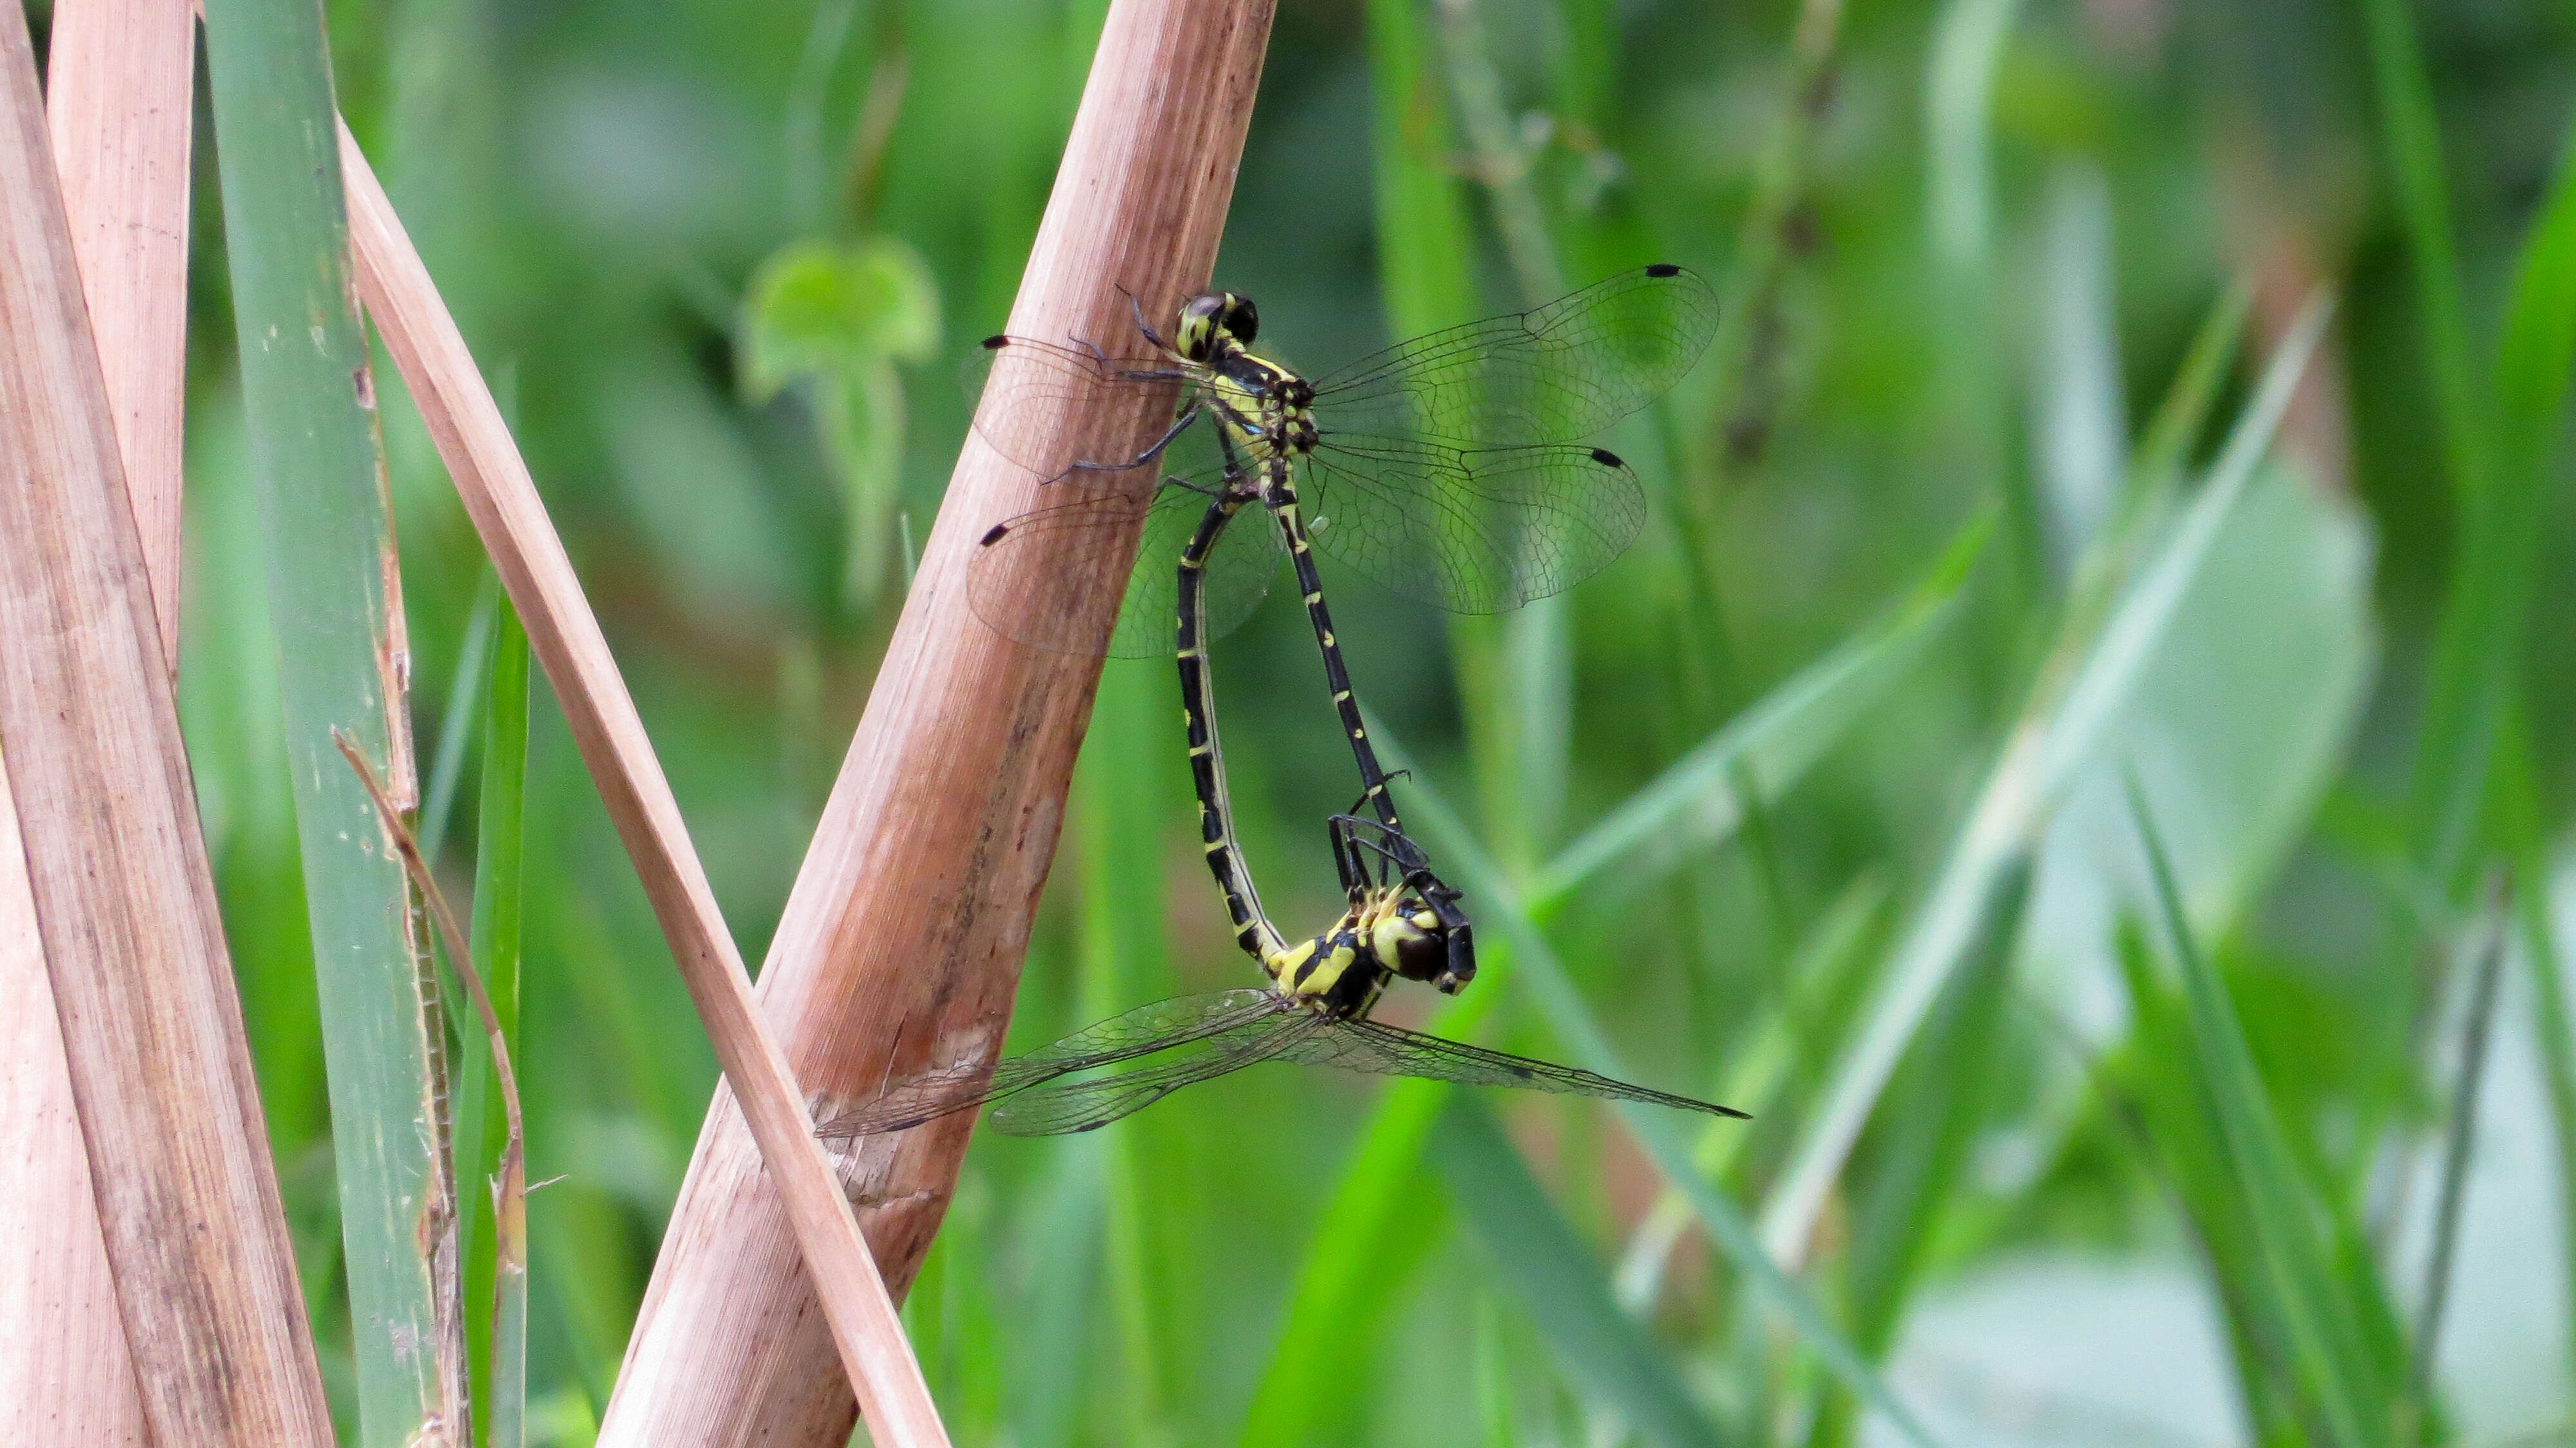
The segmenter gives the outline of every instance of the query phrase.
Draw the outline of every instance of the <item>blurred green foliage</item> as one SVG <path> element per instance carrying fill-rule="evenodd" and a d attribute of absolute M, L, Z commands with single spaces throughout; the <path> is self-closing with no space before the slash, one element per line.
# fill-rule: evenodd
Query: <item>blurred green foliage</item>
<path fill-rule="evenodd" d="M 1492 873 L 1470 900 L 1495 964 L 1444 1027 L 1571 1060 L 1615 1045 L 1635 1078 L 1755 1110 L 1694 1140 L 1581 1103 L 1464 1098 L 1264 1067 L 1069 1143 L 981 1139 L 907 1314 L 959 1443 L 1899 1441 L 1880 1392 L 1943 1443 L 2502 1442 L 2570 1419 L 2568 1076 L 2558 981 L 2532 974 L 2576 779 L 2565 374 L 2576 246 L 2562 161 L 2576 107 L 2576 18 L 2534 3 L 1741 0 L 1326 0 L 1280 13 L 1216 279 L 1261 301 L 1265 342 L 1309 367 L 1654 259 L 1716 279 L 1731 308 L 1712 361 L 1611 443 L 1647 476 L 1658 516 L 1627 560 L 1527 617 L 1449 624 L 1341 575 L 1333 601 L 1360 692 Z M 966 425 L 956 360 L 1006 315 L 1100 23 L 1098 3 L 332 3 L 339 96 L 497 386 L 635 691 L 745 955 L 761 956 Z M 587 1442 L 706 1102 L 715 1065 L 542 686 L 526 758 L 520 1038 L 532 1181 L 531 1436 Z M 200 167 L 184 715 L 308 1287 L 344 1412 L 347 1345 L 316 1012 L 213 167 Z M 1168 667 L 1112 661 L 1014 1026 L 1023 1045 L 1149 994 L 1245 983 L 1196 850 Z M 1319 823 L 1350 791 L 1301 616 L 1275 603 L 1216 651 L 1236 800 L 1267 903 L 1298 929 L 1337 910 Z M 484 565 L 391 369 L 380 368 L 425 758 L 478 711 L 450 709 Z M 2471 960 L 2502 872 L 2524 900 L 2471 1151 L 2444 1149 Z M 2408 1393 L 2439 1184 L 2466 1186 L 2432 1397 Z M 486 824 L 457 809 L 444 864 L 461 894 Z M 2338 307 L 2302 371 L 2284 353 L 2322 293 Z M 1795 1274 L 1752 1270 L 1757 1234 Z"/>

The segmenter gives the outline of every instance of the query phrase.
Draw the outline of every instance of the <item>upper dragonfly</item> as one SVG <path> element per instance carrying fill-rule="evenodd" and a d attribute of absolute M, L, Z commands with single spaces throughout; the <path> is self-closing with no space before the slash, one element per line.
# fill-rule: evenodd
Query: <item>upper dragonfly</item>
<path fill-rule="evenodd" d="M 1223 291 L 1186 302 L 1169 340 L 1138 314 L 1134 336 L 1104 346 L 999 335 L 986 340 L 974 363 L 984 374 L 976 430 L 1007 457 L 1065 489 L 1063 500 L 990 528 L 970 569 L 970 596 L 979 615 L 1004 634 L 1057 652 L 1102 653 L 1096 616 L 1032 604 L 1025 569 L 1003 561 L 1022 547 L 1043 547 L 1057 577 L 1125 558 L 1142 516 L 1144 539 L 1107 652 L 1146 657 L 1171 646 L 1178 557 L 1208 503 L 1229 495 L 1270 508 L 1278 530 L 1232 530 L 1208 559 L 1208 637 L 1237 626 L 1267 592 L 1283 545 L 1296 559 L 1309 594 L 1301 539 L 1402 595 L 1459 613 L 1497 612 L 1570 588 L 1617 558 L 1642 530 L 1647 503 L 1634 472 L 1612 451 L 1577 443 L 1648 404 L 1692 366 L 1715 334 L 1717 295 L 1692 271 L 1662 263 L 1623 273 L 1534 309 L 1428 333 L 1312 379 L 1252 351 L 1260 319 L 1251 298 Z M 1054 434 L 1022 422 L 1045 399 L 1147 420 L 1129 445 L 1100 456 L 1067 456 Z"/>

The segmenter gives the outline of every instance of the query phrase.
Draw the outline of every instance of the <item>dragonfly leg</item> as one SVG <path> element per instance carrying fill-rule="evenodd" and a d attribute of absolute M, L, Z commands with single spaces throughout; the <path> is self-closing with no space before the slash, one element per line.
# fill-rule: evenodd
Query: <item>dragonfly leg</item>
<path fill-rule="evenodd" d="M 1337 814 L 1328 818 L 1327 831 L 1340 883 L 1354 904 L 1369 890 L 1376 887 L 1377 881 L 1369 867 L 1366 846 L 1357 836 L 1354 826 L 1371 823 L 1348 814 Z"/>
<path fill-rule="evenodd" d="M 1193 402 L 1185 405 L 1184 410 L 1162 436 L 1135 457 L 1125 462 L 1076 461 L 1050 482 L 1059 481 L 1077 472 L 1122 472 L 1149 465 L 1157 461 L 1173 442 L 1197 419 L 1204 404 Z"/>
<path fill-rule="evenodd" d="M 1148 322 L 1141 308 L 1141 303 L 1135 294 L 1121 287 L 1121 292 L 1129 300 L 1136 325 L 1141 334 L 1159 350 L 1167 352 L 1173 350 Z"/>

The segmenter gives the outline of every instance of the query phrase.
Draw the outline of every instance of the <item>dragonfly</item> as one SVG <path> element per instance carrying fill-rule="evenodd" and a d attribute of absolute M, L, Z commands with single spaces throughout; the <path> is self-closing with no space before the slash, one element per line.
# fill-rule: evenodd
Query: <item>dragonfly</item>
<path fill-rule="evenodd" d="M 1610 449 L 1579 443 L 1660 397 L 1700 358 L 1716 331 L 1717 294 L 1689 269 L 1660 263 L 1620 274 L 1539 307 L 1426 334 L 1313 378 L 1254 352 L 1260 317 L 1251 297 L 1219 290 L 1186 301 L 1167 340 L 1135 307 L 1135 335 L 1108 346 L 994 335 L 978 350 L 978 433 L 1065 497 L 989 528 L 969 565 L 969 598 L 980 618 L 1006 635 L 1052 651 L 1147 656 L 1179 643 L 1186 698 L 1191 657 L 1249 617 L 1288 556 L 1322 658 L 1327 687 L 1361 775 L 1363 803 L 1392 830 L 1402 825 L 1366 732 L 1312 554 L 1319 549 L 1398 594 L 1454 612 L 1490 614 L 1573 587 L 1622 554 L 1643 529 L 1647 500 L 1633 469 Z M 1060 443 L 1015 424 L 1042 403 L 1166 423 L 1106 458 L 1065 457 Z M 1141 531 L 1120 613 L 1105 643 L 1081 610 L 1031 604 L 1027 578 L 1094 575 L 1124 562 Z M 1228 529 L 1235 514 L 1258 505 L 1275 528 Z M 1200 601 L 1188 617 L 1180 607 L 1193 587 Z"/>
<path fill-rule="evenodd" d="M 1325 931 L 1291 946 L 1264 919 L 1254 922 L 1264 941 L 1269 984 L 1158 1001 L 1086 1027 L 1039 1049 L 1004 1061 L 967 1061 L 898 1082 L 879 1097 L 816 1128 L 828 1140 L 898 1132 L 963 1110 L 990 1105 L 986 1121 L 1007 1135 L 1038 1136 L 1090 1131 L 1149 1106 L 1177 1090 L 1266 1061 L 1288 1061 L 1362 1072 L 1639 1102 L 1725 1117 L 1747 1116 L 1732 1108 L 1617 1080 L 1587 1070 L 1434 1036 L 1370 1018 L 1383 992 L 1396 977 L 1434 982 L 1450 966 L 1448 922 L 1456 893 L 1439 884 L 1415 843 L 1375 819 L 1346 813 L 1331 817 L 1329 831 L 1350 898 L 1347 910 Z M 1123 1072 L 1068 1079 L 1127 1062 L 1143 1063 Z"/>

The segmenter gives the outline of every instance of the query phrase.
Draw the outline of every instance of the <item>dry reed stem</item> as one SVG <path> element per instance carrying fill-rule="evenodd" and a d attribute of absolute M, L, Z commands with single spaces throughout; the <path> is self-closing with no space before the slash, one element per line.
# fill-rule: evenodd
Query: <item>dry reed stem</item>
<path fill-rule="evenodd" d="M 62 0 L 53 10 L 47 102 L 55 163 L 95 335 L 159 622 L 165 667 L 176 668 L 181 426 L 183 414 L 187 175 L 194 20 L 186 0 Z M 0 1442 L 36 1445 L 140 1444 L 145 1422 L 110 1274 L 12 801 L 0 773 L 0 1000 L 11 1004 L 0 1016 L 0 1158 L 18 1167 L 0 1201 L 0 1341 L 18 1349 L 0 1355 Z"/>
<path fill-rule="evenodd" d="M 55 165 L 101 361 L 106 390 L 156 606 L 165 661 L 174 674 L 177 664 L 191 127 L 195 24 L 191 0 L 60 0 L 53 9 L 46 96 Z"/>
<path fill-rule="evenodd" d="M 144 1444 L 145 1421 L 104 1245 L 13 800 L 0 774 L 0 1004 L 0 1161 L 11 1165 L 0 1193 L 0 1364 L 0 1442 L 46 1448 Z"/>
<path fill-rule="evenodd" d="M 152 595 L 52 162 L 23 8 L 0 5 L 0 331 L 0 646 L 0 736 L 75 1101 L 90 1154 L 95 1204 L 152 1440 L 164 1444 L 328 1444 L 330 1432 L 201 837 Z"/>
<path fill-rule="evenodd" d="M 964 573 L 979 536 L 995 522 L 1042 503 L 1037 479 L 975 439 L 965 445 L 850 750 L 779 926 L 761 981 L 762 1009 L 825 1113 L 872 1098 L 890 1078 L 995 1053 L 1003 1037 L 1036 902 L 1056 844 L 1069 774 L 1098 680 L 1099 660 L 1044 653 L 1010 641 L 973 616 Z M 1125 285 L 1150 315 L 1167 317 L 1209 274 L 1230 198 L 1271 19 L 1270 0 L 1120 0 L 1112 8 L 1008 328 L 1022 335 L 1114 341 L 1135 335 Z M 600 1444 L 841 1445 L 850 1421 L 776 1195 L 764 1181 L 733 1104 L 720 1089 L 703 1131 L 601 1433 Z M 888 1282 L 908 1286 L 945 1210 L 975 1117 L 966 1112 L 899 1135 L 856 1142 L 843 1166 Z M 1030 610 L 1081 609 L 1105 639 L 1127 579 L 1123 562 L 1098 572 L 1033 558 L 1016 594 Z M 1062 405 L 1014 421 L 1090 457 L 1136 441 L 1148 418 L 1084 418 Z"/>
<path fill-rule="evenodd" d="M 770 1179 L 782 1183 L 799 1246 L 821 1292 L 822 1312 L 877 1443 L 887 1448 L 948 1443 L 889 1297 L 820 1146 L 785 1058 L 758 1020 L 750 982 L 686 834 L 683 819 L 575 574 L 492 396 L 370 167 L 343 125 L 340 142 L 361 295 L 407 385 L 522 621 L 605 805 L 636 868 L 729 1083 L 742 1092 Z"/>

